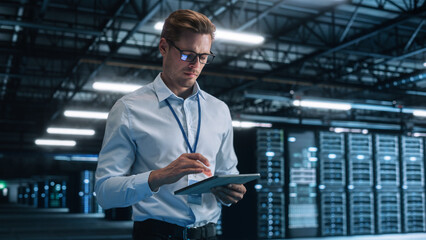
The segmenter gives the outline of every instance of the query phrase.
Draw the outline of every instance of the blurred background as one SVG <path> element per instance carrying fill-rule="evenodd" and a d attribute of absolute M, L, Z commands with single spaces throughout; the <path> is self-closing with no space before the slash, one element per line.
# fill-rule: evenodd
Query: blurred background
<path fill-rule="evenodd" d="M 150 83 L 161 70 L 161 58 L 158 47 L 161 25 L 170 13 L 178 9 L 192 9 L 207 15 L 218 28 L 212 50 L 216 57 L 211 65 L 206 66 L 198 81 L 202 89 L 227 103 L 231 111 L 235 134 L 234 143 L 241 173 L 261 172 L 262 178 L 258 181 L 247 184 L 248 192 L 244 200 L 231 208 L 225 208 L 218 229 L 222 239 L 426 239 L 424 155 L 426 128 L 426 6 L 425 0 L 218 0 L 214 1 L 202 0 L 3 0 L 0 6 L 0 239 L 131 239 L 131 212 L 129 208 L 105 210 L 98 205 L 93 190 L 94 172 L 104 132 L 106 117 L 114 102 L 125 94 Z"/>

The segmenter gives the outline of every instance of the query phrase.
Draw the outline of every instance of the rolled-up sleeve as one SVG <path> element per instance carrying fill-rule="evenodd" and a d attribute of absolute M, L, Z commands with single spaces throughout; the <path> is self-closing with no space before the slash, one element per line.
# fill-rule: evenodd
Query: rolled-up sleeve
<path fill-rule="evenodd" d="M 133 164 L 135 160 L 135 156 L 136 146 L 131 134 L 130 118 L 128 109 L 123 101 L 119 100 L 113 107 L 109 113 L 103 142 L 99 157 L 96 173 L 96 177 L 95 190 L 98 203 L 105 209 L 117 207 L 126 207 L 153 195 L 148 183 L 148 179 L 150 172 L 146 172 L 134 175 L 129 175 Z"/>

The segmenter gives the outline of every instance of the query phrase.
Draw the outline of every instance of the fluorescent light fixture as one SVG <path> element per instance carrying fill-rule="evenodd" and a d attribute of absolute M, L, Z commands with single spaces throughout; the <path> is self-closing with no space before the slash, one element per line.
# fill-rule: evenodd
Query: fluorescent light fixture
<path fill-rule="evenodd" d="M 107 119 L 108 115 L 108 112 L 104 112 L 88 111 L 82 111 L 70 110 L 66 110 L 63 114 L 67 117 L 81 118 L 98 119 Z"/>
<path fill-rule="evenodd" d="M 68 146 L 72 147 L 76 145 L 76 141 L 70 140 L 63 140 L 45 139 L 36 139 L 35 142 L 36 145 L 54 146 Z"/>
<path fill-rule="evenodd" d="M 246 128 L 258 127 L 271 128 L 272 126 L 272 124 L 270 123 L 261 123 L 245 121 L 232 121 L 232 125 L 233 127 Z"/>
<path fill-rule="evenodd" d="M 56 155 L 54 156 L 54 160 L 67 161 L 97 161 L 98 159 L 98 155 L 82 154 L 63 154 L 61 155 Z"/>
<path fill-rule="evenodd" d="M 161 31 L 163 28 L 164 22 L 158 22 L 154 25 L 154 29 L 159 30 L 157 31 Z"/>
<path fill-rule="evenodd" d="M 47 132 L 51 134 L 57 134 L 76 135 L 84 135 L 91 136 L 95 134 L 95 131 L 91 129 L 85 129 L 67 128 L 56 128 L 50 127 L 52 128 L 47 128 Z"/>
<path fill-rule="evenodd" d="M 356 159 L 357 158 L 359 160 L 364 160 L 365 158 L 365 156 L 363 155 L 357 155 Z"/>
<path fill-rule="evenodd" d="M 293 103 L 293 105 L 298 106 L 312 108 L 328 109 L 337 110 L 350 110 L 351 108 L 351 104 L 345 103 L 340 103 L 325 101 L 304 100 L 294 100 Z"/>
<path fill-rule="evenodd" d="M 413 113 L 414 116 L 419 117 L 426 117 L 426 110 L 414 110 Z"/>
<path fill-rule="evenodd" d="M 423 66 L 426 67 L 426 62 L 425 63 L 424 61 Z"/>
<path fill-rule="evenodd" d="M 416 132 L 412 134 L 414 138 L 415 137 L 426 137 L 426 133 L 422 133 Z"/>
<path fill-rule="evenodd" d="M 330 153 L 329 155 L 328 153 L 328 158 L 333 159 L 334 159 L 338 156 L 336 154 Z"/>
<path fill-rule="evenodd" d="M 391 156 L 384 156 L 384 160 L 389 161 L 391 160 Z"/>
<path fill-rule="evenodd" d="M 228 42 L 236 42 L 246 44 L 251 44 L 255 45 L 257 44 L 261 44 L 266 40 L 263 36 L 256 34 L 238 32 L 229 30 L 217 29 L 216 30 L 215 35 L 215 39 L 220 40 L 222 40 Z M 161 31 L 163 28 L 164 23 L 162 22 L 157 22 L 154 26 L 155 30 Z"/>
<path fill-rule="evenodd" d="M 92 86 L 95 90 L 101 91 L 118 92 L 125 93 L 132 92 L 142 87 L 142 85 L 130 84 L 119 83 L 103 82 L 94 82 Z"/>
<path fill-rule="evenodd" d="M 229 42 L 236 42 L 248 44 L 252 44 L 254 45 L 263 43 L 265 39 L 264 37 L 256 34 L 244 33 L 227 30 L 224 30 L 218 29 L 215 34 L 215 38 L 219 40 L 221 40 Z"/>
<path fill-rule="evenodd" d="M 289 137 L 288 140 L 290 142 L 296 142 L 296 137 Z"/>
<path fill-rule="evenodd" d="M 354 109 L 369 110 L 374 111 L 378 111 L 393 112 L 397 113 L 401 111 L 401 109 L 396 107 L 390 106 L 373 105 L 367 104 L 351 104 L 351 107 Z"/>
<path fill-rule="evenodd" d="M 410 157 L 409 160 L 412 161 L 416 161 L 418 159 L 415 157 Z"/>
<path fill-rule="evenodd" d="M 368 134 L 368 130 L 366 129 L 349 128 L 337 127 L 333 127 L 329 128 L 329 130 L 334 132 L 337 133 L 342 133 L 346 132 L 351 133 L 357 133 Z"/>

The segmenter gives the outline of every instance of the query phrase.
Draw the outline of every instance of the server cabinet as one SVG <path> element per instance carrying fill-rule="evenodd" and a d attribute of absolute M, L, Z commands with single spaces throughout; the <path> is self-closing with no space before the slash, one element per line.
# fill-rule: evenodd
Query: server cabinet
<path fill-rule="evenodd" d="M 320 162 L 320 185 L 344 186 L 346 184 L 345 173 L 345 152 L 344 135 L 336 133 L 328 132 L 319 132 Z"/>
<path fill-rule="evenodd" d="M 346 193 L 345 189 L 346 183 L 345 143 L 345 139 L 344 134 L 329 132 L 319 132 L 319 149 L 320 153 L 319 164 L 319 184 L 320 182 L 319 188 L 321 191 L 320 195 L 321 213 L 320 219 L 321 223 L 321 232 L 323 236 L 347 235 Z"/>
<path fill-rule="evenodd" d="M 372 146 L 372 136 L 363 134 L 348 134 L 348 166 L 348 185 L 368 186 L 371 187 L 373 186 L 373 177 Z"/>
<path fill-rule="evenodd" d="M 317 193 L 317 176 L 318 150 L 315 143 L 315 135 L 313 131 L 304 131 L 302 132 L 289 132 L 287 137 L 289 177 L 289 195 L 288 218 L 288 237 L 300 237 L 317 236 L 319 227 L 318 220 Z"/>
<path fill-rule="evenodd" d="M 257 130 L 257 163 L 259 172 L 261 176 L 258 183 L 265 186 L 282 187 L 284 184 L 284 151 L 283 134 L 282 130 L 267 129 L 269 130 L 261 129 Z"/>
<path fill-rule="evenodd" d="M 78 193 L 80 199 L 79 212 L 84 213 L 94 213 L 99 212 L 98 204 L 97 203 L 94 196 L 94 171 L 85 170 L 80 173 L 80 189 Z"/>
<path fill-rule="evenodd" d="M 401 233 L 401 209 L 400 192 L 393 189 L 389 189 L 387 190 L 382 190 L 377 193 L 377 228 L 378 226 L 377 233 Z"/>
<path fill-rule="evenodd" d="M 399 150 L 398 137 L 390 135 L 383 135 L 379 134 L 375 136 L 375 152 L 376 160 L 375 158 L 376 166 L 376 184 L 380 187 L 385 186 L 400 187 L 399 162 Z"/>
<path fill-rule="evenodd" d="M 415 192 L 407 191 L 403 193 L 404 223 L 404 232 L 423 232 L 426 230 L 425 227 L 425 196 L 424 192 Z"/>
<path fill-rule="evenodd" d="M 37 188 L 38 208 L 48 208 L 49 206 L 49 181 L 41 181 L 37 183 Z"/>
<path fill-rule="evenodd" d="M 351 235 L 368 234 L 374 234 L 375 230 L 374 207 L 374 194 L 371 192 L 363 192 L 353 191 L 348 194 L 349 198 L 349 210 L 348 208 L 349 216 L 349 232 Z"/>
<path fill-rule="evenodd" d="M 347 226 L 346 215 L 347 217 L 346 208 L 346 195 L 343 191 L 343 189 L 339 189 L 331 190 L 331 188 L 329 192 L 321 192 L 320 198 L 321 200 L 321 231 L 323 236 L 347 235 Z"/>
<path fill-rule="evenodd" d="M 285 234 L 284 228 L 285 218 L 284 193 L 276 191 L 274 192 L 258 192 L 258 237 L 261 239 L 275 239 L 284 238 Z"/>
<path fill-rule="evenodd" d="M 402 166 L 402 183 L 404 188 L 417 187 L 424 187 L 424 160 L 423 143 L 423 139 L 421 138 L 402 136 L 401 139 L 401 144 Z"/>
<path fill-rule="evenodd" d="M 285 238 L 285 199 L 283 191 L 284 183 L 284 152 L 283 131 L 276 129 L 259 129 L 256 136 L 257 146 L 257 167 L 261 177 L 258 181 L 258 196 L 258 238 L 263 239 L 270 239 Z"/>

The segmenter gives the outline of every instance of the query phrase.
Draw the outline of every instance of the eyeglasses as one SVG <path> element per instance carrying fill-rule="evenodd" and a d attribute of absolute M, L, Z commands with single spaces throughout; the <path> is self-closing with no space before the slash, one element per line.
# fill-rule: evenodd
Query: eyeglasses
<path fill-rule="evenodd" d="M 215 56 L 210 50 L 210 54 L 204 54 L 206 53 L 200 54 L 190 50 L 182 50 L 175 45 L 173 41 L 167 40 L 168 44 L 169 43 L 179 51 L 181 56 L 180 57 L 181 60 L 183 61 L 190 62 L 194 62 L 198 55 L 199 61 L 202 64 L 208 64 L 212 62 L 215 57 Z"/>

